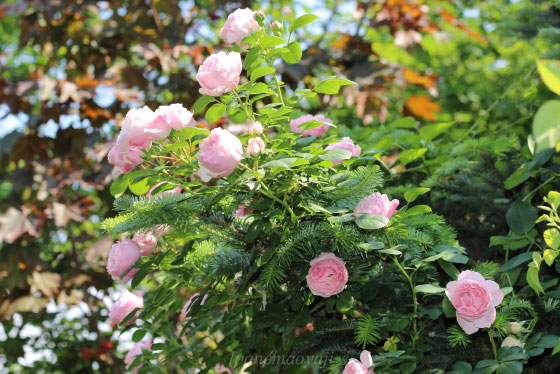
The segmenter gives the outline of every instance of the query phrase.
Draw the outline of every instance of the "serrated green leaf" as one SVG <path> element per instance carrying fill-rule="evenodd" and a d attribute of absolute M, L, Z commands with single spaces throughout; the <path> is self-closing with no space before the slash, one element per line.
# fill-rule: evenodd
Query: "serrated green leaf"
<path fill-rule="evenodd" d="M 409 203 L 411 203 L 415 201 L 418 197 L 430 191 L 430 188 L 426 188 L 421 187 L 408 190 L 404 193 L 405 200 Z"/>
<path fill-rule="evenodd" d="M 257 79 L 272 73 L 276 70 L 272 67 L 268 66 L 261 66 L 259 67 L 258 67 L 251 73 L 250 78 L 251 81 L 255 81 Z"/>
<path fill-rule="evenodd" d="M 352 81 L 346 79 L 333 77 L 322 80 L 317 85 L 314 89 L 315 92 L 325 94 L 333 95 L 339 92 L 341 86 L 351 85 L 356 83 Z"/>
<path fill-rule="evenodd" d="M 362 214 L 356 221 L 359 228 L 370 230 L 378 229 L 386 226 L 389 222 L 389 218 L 382 215 L 366 214 Z"/>
<path fill-rule="evenodd" d="M 399 155 L 399 159 L 401 163 L 403 166 L 411 162 L 420 158 L 426 153 L 427 149 L 425 148 L 421 148 L 417 149 L 410 149 L 402 151 Z"/>
<path fill-rule="evenodd" d="M 283 60 L 287 63 L 291 64 L 295 64 L 299 62 L 301 60 L 302 56 L 302 50 L 300 44 L 297 42 L 291 42 L 287 47 L 288 51 L 282 54 L 281 56 Z"/>
<path fill-rule="evenodd" d="M 306 14 L 299 17 L 290 25 L 289 30 L 290 33 L 299 28 L 303 27 L 319 18 L 319 17 L 313 14 Z"/>
<path fill-rule="evenodd" d="M 196 101 L 193 106 L 193 114 L 196 114 L 200 112 L 210 103 L 216 101 L 214 97 L 206 95 L 199 97 Z"/>
<path fill-rule="evenodd" d="M 219 120 L 225 113 L 227 108 L 225 104 L 219 103 L 217 103 L 213 105 L 206 111 L 205 117 L 206 121 L 211 124 Z"/>

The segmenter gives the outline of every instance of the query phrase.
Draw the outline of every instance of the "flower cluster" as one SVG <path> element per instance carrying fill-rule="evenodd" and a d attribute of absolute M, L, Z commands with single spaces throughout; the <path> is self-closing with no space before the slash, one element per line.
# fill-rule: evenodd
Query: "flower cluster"
<path fill-rule="evenodd" d="M 194 126 L 193 116 L 191 112 L 186 109 L 180 104 L 173 104 L 166 106 L 161 106 L 154 112 L 146 106 L 139 109 L 131 109 L 127 114 L 115 144 L 108 154 L 108 162 L 115 166 L 115 175 L 127 173 L 135 167 L 143 162 L 142 155 L 152 147 L 152 141 L 159 141 L 164 139 L 168 136 L 172 129 L 179 130 L 188 126 Z"/>

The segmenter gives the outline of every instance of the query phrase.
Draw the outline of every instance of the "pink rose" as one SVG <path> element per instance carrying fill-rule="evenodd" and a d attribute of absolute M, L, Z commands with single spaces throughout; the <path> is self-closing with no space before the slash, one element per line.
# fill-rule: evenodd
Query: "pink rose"
<path fill-rule="evenodd" d="M 193 114 L 188 110 L 181 105 L 183 104 L 173 104 L 166 106 L 161 106 L 157 109 L 155 113 L 167 127 L 169 132 L 171 129 L 180 130 L 186 127 L 193 125 Z"/>
<path fill-rule="evenodd" d="M 210 135 L 203 140 L 200 144 L 198 156 L 199 168 L 199 175 L 204 182 L 208 181 L 212 178 L 222 178 L 230 175 L 241 160 L 243 151 L 241 143 L 239 139 L 226 130 L 220 128 L 216 128 L 211 131 Z"/>
<path fill-rule="evenodd" d="M 249 139 L 247 147 L 247 151 L 251 156 L 255 157 L 259 155 L 265 147 L 265 144 L 263 139 L 259 137 Z"/>
<path fill-rule="evenodd" d="M 239 217 L 244 217 L 246 216 L 245 207 L 243 205 L 239 205 L 237 210 L 236 211 L 236 215 Z"/>
<path fill-rule="evenodd" d="M 332 253 L 322 253 L 322 254 L 310 262 L 311 267 L 306 277 L 307 283 L 310 290 L 314 295 L 321 296 L 326 298 L 340 293 L 344 288 L 348 280 L 348 273 L 345 266 L 345 262 Z"/>
<path fill-rule="evenodd" d="M 132 239 L 137 245 L 140 251 L 140 256 L 145 256 L 149 255 L 153 253 L 157 245 L 157 236 L 152 232 L 148 232 L 144 234 L 135 233 Z"/>
<path fill-rule="evenodd" d="M 457 322 L 465 332 L 470 335 L 478 331 L 479 328 L 489 328 L 495 320 L 496 316 L 496 311 L 495 307 L 501 303 L 504 297 L 503 293 L 500 289 L 498 284 L 492 280 L 485 280 L 481 273 L 470 271 L 464 271 L 460 273 L 457 281 L 449 282 L 446 287 L 446 294 L 456 310 L 456 314 Z"/>
<path fill-rule="evenodd" d="M 133 241 L 129 239 L 123 239 L 123 240 L 112 245 L 108 256 L 107 271 L 115 281 L 125 282 L 131 279 L 135 275 L 138 270 L 137 268 L 133 268 L 121 279 L 121 275 L 134 264 L 140 257 L 140 250 L 137 244 Z"/>
<path fill-rule="evenodd" d="M 146 129 L 148 129 L 156 119 L 156 115 L 151 109 L 145 106 L 139 109 L 134 108 L 129 110 L 126 116 L 120 133 L 117 139 L 117 144 L 119 152 L 123 154 L 127 152 L 131 146 L 138 147 L 147 150 L 151 147 L 150 136 L 146 133 Z"/>
<path fill-rule="evenodd" d="M 354 213 L 364 213 L 378 215 L 382 215 L 388 218 L 392 217 L 399 204 L 399 200 L 395 199 L 390 202 L 386 194 L 381 194 L 378 192 L 376 192 L 369 196 L 368 196 L 361 200 L 355 208 Z M 359 218 L 359 215 L 355 215 L 355 218 Z"/>
<path fill-rule="evenodd" d="M 358 145 L 354 145 L 353 141 L 352 139 L 348 137 L 344 137 L 341 142 L 333 143 L 329 144 L 325 149 L 326 150 L 339 149 L 344 149 L 349 151 L 352 152 L 352 156 L 359 157 L 361 153 L 361 147 Z M 332 161 L 334 165 L 342 164 L 342 160 L 338 161 Z M 350 156 L 349 156 L 343 159 L 348 159 L 352 157 Z"/>
<path fill-rule="evenodd" d="M 321 114 L 313 116 L 311 115 L 304 115 L 290 121 L 290 127 L 293 132 L 298 133 L 302 133 L 302 136 L 313 136 L 317 137 L 321 135 L 327 131 L 329 127 L 328 125 L 324 124 L 318 127 L 312 129 L 306 130 L 299 128 L 299 126 L 305 123 L 313 120 L 325 123 L 332 123 L 332 121 Z"/>
<path fill-rule="evenodd" d="M 248 133 L 251 135 L 260 135 L 264 131 L 263 126 L 259 121 L 255 121 L 250 123 L 248 129 Z"/>
<path fill-rule="evenodd" d="M 108 159 L 109 163 L 115 166 L 116 174 L 118 175 L 127 173 L 133 169 L 137 165 L 143 163 L 142 155 L 145 153 L 138 147 L 131 147 L 124 153 L 119 152 L 117 144 L 110 151 L 108 155 Z"/>
<path fill-rule="evenodd" d="M 190 311 L 191 305 L 195 298 L 199 298 L 200 293 L 194 293 L 187 301 L 181 311 L 179 319 L 182 321 L 185 320 L 189 320 L 190 318 L 189 316 L 187 319 L 187 316 Z M 200 300 L 200 305 L 204 305 L 204 304 L 208 297 L 208 295 L 203 295 L 201 302 Z"/>
<path fill-rule="evenodd" d="M 110 320 L 115 326 L 120 324 L 131 312 L 138 308 L 143 308 L 143 298 L 141 293 L 137 291 L 136 295 L 135 295 L 126 290 L 120 295 L 118 300 L 113 305 L 110 310 L 109 316 Z M 137 319 L 138 313 L 125 325 L 127 326 L 131 324 Z"/>
<path fill-rule="evenodd" d="M 238 85 L 242 68 L 242 63 L 240 54 L 236 52 L 231 52 L 227 54 L 223 52 L 219 52 L 208 57 L 200 67 L 196 76 L 197 80 L 201 86 L 199 92 L 204 95 L 219 96 L 232 90 Z"/>
<path fill-rule="evenodd" d="M 139 365 L 131 369 L 130 366 L 133 362 L 137 356 L 142 354 L 143 349 L 147 350 L 151 350 L 152 344 L 152 340 L 148 340 L 144 342 L 139 342 L 135 343 L 131 350 L 127 354 L 124 360 L 127 370 L 132 371 L 132 373 L 137 374 L 142 365 Z"/>
<path fill-rule="evenodd" d="M 373 360 L 369 351 L 363 350 L 360 355 L 360 361 L 353 358 L 349 360 L 343 371 L 343 374 L 375 374 L 373 368 L 373 364 L 374 366 Z"/>
<path fill-rule="evenodd" d="M 220 35 L 224 40 L 228 46 L 234 43 L 243 48 L 248 47 L 245 45 L 241 45 L 241 41 L 246 37 L 258 30 L 261 29 L 255 18 L 254 12 L 248 8 L 238 9 L 228 16 L 227 20 L 220 32 Z"/>
<path fill-rule="evenodd" d="M 214 367 L 214 371 L 218 374 L 223 374 L 225 373 L 230 374 L 232 373 L 231 369 L 230 369 L 223 365 L 219 364 Z"/>

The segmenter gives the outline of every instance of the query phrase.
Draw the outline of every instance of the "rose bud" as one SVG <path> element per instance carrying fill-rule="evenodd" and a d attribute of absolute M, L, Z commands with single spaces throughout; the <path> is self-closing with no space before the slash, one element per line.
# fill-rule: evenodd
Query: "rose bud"
<path fill-rule="evenodd" d="M 264 129 L 263 130 L 263 126 L 260 121 L 255 121 L 250 123 L 248 129 L 248 133 L 251 135 L 259 135 L 263 133 Z"/>
<path fill-rule="evenodd" d="M 230 175 L 241 160 L 243 152 L 242 145 L 238 138 L 233 135 L 226 130 L 220 128 L 216 128 L 200 143 L 200 147 L 198 155 L 199 171 L 199 175 L 204 182 L 208 182 L 212 178 L 222 178 Z"/>
<path fill-rule="evenodd" d="M 228 16 L 227 20 L 220 32 L 220 36 L 223 38 L 227 45 L 236 44 L 242 48 L 247 48 L 247 45 L 240 45 L 243 39 L 261 28 L 257 19 L 262 17 L 264 21 L 264 15 L 262 11 L 254 12 L 248 8 L 243 9 L 238 9 Z"/>
<path fill-rule="evenodd" d="M 108 258 L 107 269 L 108 272 L 115 281 L 126 282 L 132 278 L 138 270 L 137 268 L 132 268 L 121 280 L 121 275 L 135 263 L 140 258 L 140 250 L 137 244 L 133 241 L 129 239 L 123 239 L 122 241 L 116 243 L 111 247 Z"/>
<path fill-rule="evenodd" d="M 259 155 L 265 147 L 265 144 L 263 139 L 259 137 L 249 139 L 247 147 L 247 151 L 251 156 L 255 157 Z"/>

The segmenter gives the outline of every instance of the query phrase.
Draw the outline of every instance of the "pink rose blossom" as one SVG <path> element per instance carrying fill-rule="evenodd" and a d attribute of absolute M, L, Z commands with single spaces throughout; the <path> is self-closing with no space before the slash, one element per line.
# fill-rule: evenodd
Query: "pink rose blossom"
<path fill-rule="evenodd" d="M 236 215 L 239 217 L 244 217 L 246 216 L 245 207 L 243 205 L 239 205 L 237 210 L 236 211 Z"/>
<path fill-rule="evenodd" d="M 242 68 L 242 63 L 240 54 L 236 52 L 231 52 L 227 54 L 223 52 L 219 52 L 208 57 L 200 67 L 196 76 L 197 80 L 201 86 L 199 92 L 204 95 L 208 95 L 217 97 L 234 89 L 238 85 Z"/>
<path fill-rule="evenodd" d="M 386 194 L 381 194 L 378 192 L 376 192 L 369 196 L 368 196 L 361 200 L 355 208 L 354 213 L 364 213 L 384 216 L 388 218 L 392 217 L 399 204 L 399 200 L 395 199 L 390 201 L 389 200 Z M 359 218 L 359 215 L 355 215 L 355 218 Z"/>
<path fill-rule="evenodd" d="M 107 271 L 115 281 L 125 282 L 131 279 L 135 275 L 138 270 L 137 268 L 132 268 L 121 280 L 120 276 L 140 258 L 140 250 L 137 244 L 133 241 L 129 239 L 124 239 L 120 242 L 116 242 L 111 248 L 108 256 Z"/>
<path fill-rule="evenodd" d="M 130 367 L 133 362 L 137 356 L 142 354 L 143 349 L 147 350 L 151 350 L 152 344 L 152 340 L 148 340 L 144 342 L 139 342 L 135 343 L 131 350 L 127 354 L 124 360 L 127 370 L 132 371 L 133 374 L 137 374 L 142 365 L 139 365 L 131 369 Z"/>
<path fill-rule="evenodd" d="M 116 144 L 110 151 L 108 155 L 108 159 L 109 163 L 115 166 L 115 174 L 118 175 L 127 173 L 133 169 L 137 165 L 143 163 L 142 155 L 145 153 L 138 147 L 131 146 L 125 153 L 120 153 Z"/>
<path fill-rule="evenodd" d="M 223 374 L 225 373 L 230 374 L 232 373 L 231 369 L 230 369 L 223 365 L 219 364 L 214 367 L 214 371 L 218 374 Z"/>
<path fill-rule="evenodd" d="M 322 254 L 310 262 L 311 267 L 306 277 L 307 283 L 310 290 L 314 295 L 321 296 L 326 298 L 340 293 L 344 288 L 348 280 L 348 273 L 345 266 L 345 262 L 332 253 L 322 253 Z"/>
<path fill-rule="evenodd" d="M 247 147 L 247 151 L 251 156 L 255 157 L 259 155 L 265 147 L 265 144 L 263 139 L 259 137 L 249 139 Z"/>
<path fill-rule="evenodd" d="M 205 183 L 212 178 L 222 178 L 230 175 L 241 160 L 243 151 L 241 143 L 239 139 L 226 130 L 220 128 L 216 128 L 211 131 L 210 135 L 201 141 L 198 155 L 199 169 L 199 176 Z"/>
<path fill-rule="evenodd" d="M 496 319 L 496 311 L 495 307 L 501 303 L 504 297 L 503 293 L 496 282 L 492 280 L 485 280 L 481 273 L 470 271 L 464 271 L 460 273 L 457 281 L 449 282 L 446 287 L 446 294 L 449 299 L 456 310 L 456 314 L 457 322 L 466 333 L 470 335 L 478 331 L 479 328 L 489 328 Z"/>
<path fill-rule="evenodd" d="M 139 291 L 135 295 L 126 290 L 120 295 L 118 300 L 113 305 L 110 310 L 109 317 L 111 322 L 116 326 L 120 324 L 132 311 L 138 308 L 143 308 L 143 298 L 141 293 Z M 127 322 L 126 326 L 130 325 L 136 320 L 138 313 L 131 320 Z"/>
<path fill-rule="evenodd" d="M 192 302 L 193 302 L 195 298 L 201 299 L 199 298 L 200 294 L 198 293 L 194 293 L 187 301 L 183 307 L 180 314 L 180 317 L 179 317 L 181 321 L 185 320 L 189 320 L 191 317 L 186 318 L 188 317 L 187 316 L 190 311 Z M 200 300 L 200 305 L 204 305 L 204 304 L 208 297 L 208 295 L 203 295 L 201 302 Z"/>
<path fill-rule="evenodd" d="M 352 155 L 343 159 L 348 159 L 352 156 L 359 157 L 361 153 L 361 148 L 359 145 L 355 145 L 352 139 L 348 137 L 344 137 L 341 142 L 333 143 L 329 144 L 324 150 L 340 149 L 344 149 L 352 152 Z M 332 161 L 334 165 L 342 164 L 342 160 L 338 161 Z"/>
<path fill-rule="evenodd" d="M 120 133 L 117 139 L 117 144 L 119 152 L 123 154 L 127 152 L 131 146 L 138 147 L 147 150 L 151 147 L 151 138 L 146 132 L 146 131 L 156 119 L 156 115 L 151 109 L 146 106 L 139 109 L 134 108 L 129 110 L 126 116 Z"/>
<path fill-rule="evenodd" d="M 302 133 L 302 136 L 313 136 L 317 137 L 321 135 L 327 131 L 329 127 L 328 125 L 324 124 L 318 127 L 312 129 L 306 130 L 299 128 L 299 126 L 305 123 L 313 120 L 325 123 L 332 123 L 332 121 L 321 114 L 313 116 L 311 115 L 304 115 L 290 121 L 290 127 L 293 132 L 298 133 Z"/>
<path fill-rule="evenodd" d="M 254 12 L 248 8 L 243 9 L 238 9 L 229 15 L 226 22 L 220 31 L 220 35 L 225 41 L 227 46 L 232 44 L 236 44 L 243 48 L 248 46 L 240 44 L 243 39 L 261 28 L 255 18 Z"/>
<path fill-rule="evenodd" d="M 140 251 L 140 256 L 145 256 L 149 255 L 153 253 L 157 245 L 157 236 L 152 232 L 148 232 L 144 234 L 135 233 L 132 239 L 137 245 Z"/>
<path fill-rule="evenodd" d="M 343 371 L 343 374 L 375 374 L 373 368 L 373 364 L 374 366 L 373 360 L 369 351 L 363 350 L 360 355 L 360 361 L 353 358 L 349 360 Z"/>
<path fill-rule="evenodd" d="M 248 129 L 248 133 L 251 135 L 259 135 L 263 133 L 264 129 L 263 130 L 263 126 L 260 121 L 255 121 L 250 123 Z"/>
<path fill-rule="evenodd" d="M 162 122 L 166 124 L 168 133 L 171 129 L 180 130 L 186 127 L 193 125 L 193 114 L 188 110 L 181 105 L 183 104 L 172 104 L 167 106 L 161 106 L 156 110 L 155 114 L 160 118 Z"/>

